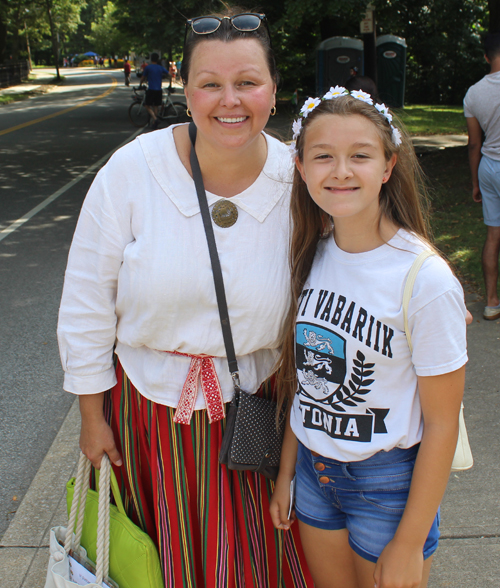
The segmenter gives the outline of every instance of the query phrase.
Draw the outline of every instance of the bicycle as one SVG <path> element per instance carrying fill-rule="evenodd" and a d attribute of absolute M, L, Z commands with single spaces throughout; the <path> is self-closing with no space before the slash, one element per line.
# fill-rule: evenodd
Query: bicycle
<path fill-rule="evenodd" d="M 188 121 L 187 110 L 187 106 L 181 102 L 177 101 L 172 101 L 170 87 L 163 90 L 163 96 L 162 103 L 158 110 L 157 119 L 161 122 L 166 121 L 168 126 L 169 125 Z M 129 117 L 133 125 L 137 127 L 143 127 L 149 124 L 150 120 L 150 115 L 145 104 L 145 98 L 146 94 L 144 86 L 133 86 L 133 92 L 132 99 L 133 101 L 128 110 Z"/>

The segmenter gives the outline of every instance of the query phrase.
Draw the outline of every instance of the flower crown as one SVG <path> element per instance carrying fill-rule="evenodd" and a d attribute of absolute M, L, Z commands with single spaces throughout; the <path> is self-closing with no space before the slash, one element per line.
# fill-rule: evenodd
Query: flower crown
<path fill-rule="evenodd" d="M 392 141 L 397 147 L 402 143 L 402 138 L 400 130 L 392 125 L 392 116 L 389 111 L 389 108 L 384 104 L 375 103 L 369 94 L 360 90 L 350 91 L 341 86 L 331 87 L 332 88 L 321 98 L 308 98 L 305 102 L 300 111 L 299 118 L 293 122 L 292 127 L 293 135 L 293 139 L 290 147 L 293 154 L 296 154 L 296 140 L 300 134 L 302 129 L 302 119 L 307 118 L 308 114 L 314 110 L 322 101 L 329 100 L 349 95 L 368 104 L 373 105 L 376 109 L 388 122 L 392 130 Z"/>

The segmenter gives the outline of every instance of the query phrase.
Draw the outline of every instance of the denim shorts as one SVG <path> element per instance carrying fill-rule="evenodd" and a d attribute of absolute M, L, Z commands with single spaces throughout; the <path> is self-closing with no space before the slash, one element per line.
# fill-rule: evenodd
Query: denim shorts
<path fill-rule="evenodd" d="M 358 462 L 343 462 L 323 457 L 312 452 L 299 442 L 296 470 L 296 488 L 295 507 L 297 518 L 308 525 L 325 530 L 338 530 L 348 528 L 350 546 L 359 556 L 376 563 L 384 548 L 394 537 L 407 502 L 414 465 L 419 445 L 406 449 L 396 448 L 388 452 L 380 452 L 365 460 Z M 429 557 L 437 550 L 439 535 L 439 509 L 423 548 L 424 560 Z"/>
<path fill-rule="evenodd" d="M 480 162 L 478 174 L 479 178 L 479 182 L 482 200 L 483 216 L 485 225 L 498 227 L 500 224 L 500 161 L 497 161 L 483 155 Z"/>

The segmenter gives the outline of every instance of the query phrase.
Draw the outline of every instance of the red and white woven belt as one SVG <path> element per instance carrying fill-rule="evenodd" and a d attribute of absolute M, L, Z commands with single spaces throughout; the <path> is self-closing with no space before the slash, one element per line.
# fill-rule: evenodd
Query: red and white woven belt
<path fill-rule="evenodd" d="M 221 420 L 225 417 L 225 408 L 221 389 L 212 356 L 202 356 L 182 353 L 172 350 L 172 354 L 191 358 L 191 364 L 182 391 L 178 406 L 174 416 L 174 422 L 189 425 L 194 410 L 197 394 L 198 380 L 200 380 L 201 389 L 203 393 L 206 405 L 209 421 L 211 423 Z"/>

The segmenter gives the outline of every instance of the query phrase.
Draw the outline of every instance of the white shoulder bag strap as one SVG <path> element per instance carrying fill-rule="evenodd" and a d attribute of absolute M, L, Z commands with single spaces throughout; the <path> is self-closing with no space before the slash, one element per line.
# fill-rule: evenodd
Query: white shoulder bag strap
<path fill-rule="evenodd" d="M 436 254 L 431 250 L 425 250 L 419 254 L 413 263 L 408 274 L 403 295 L 403 305 L 404 327 L 407 340 L 411 354 L 413 349 L 408 321 L 408 307 L 413 291 L 414 284 L 418 273 L 422 265 L 427 258 Z M 456 450 L 451 469 L 454 471 L 458 471 L 470 469 L 473 465 L 473 460 L 464 419 L 463 412 L 464 407 L 462 402 L 459 417 L 459 433 Z"/>

